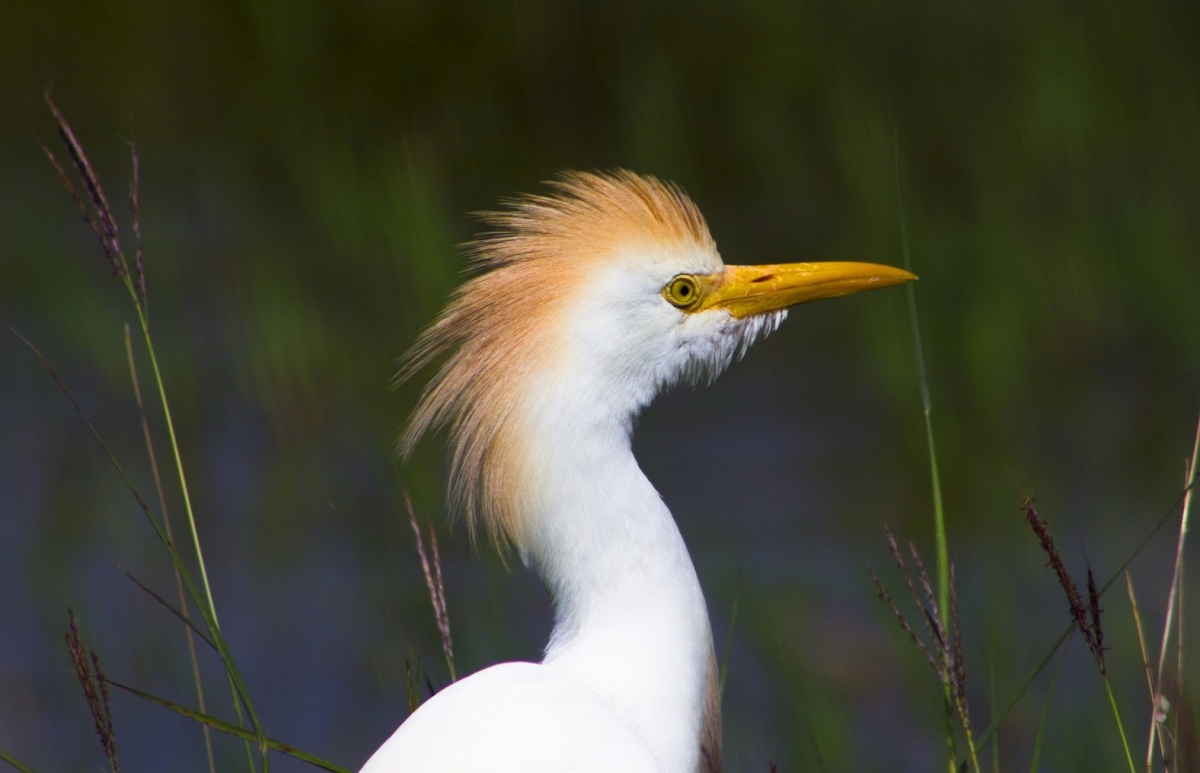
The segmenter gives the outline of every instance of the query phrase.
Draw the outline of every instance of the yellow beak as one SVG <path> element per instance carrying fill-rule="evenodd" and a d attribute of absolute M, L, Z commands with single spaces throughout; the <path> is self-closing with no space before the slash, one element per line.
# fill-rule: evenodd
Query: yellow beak
<path fill-rule="evenodd" d="M 727 266 L 723 273 L 711 276 L 697 311 L 715 308 L 726 309 L 733 317 L 738 319 L 783 309 L 806 302 L 900 284 L 917 279 L 915 275 L 905 270 L 877 264 L 850 262 L 818 262 L 751 266 Z"/>

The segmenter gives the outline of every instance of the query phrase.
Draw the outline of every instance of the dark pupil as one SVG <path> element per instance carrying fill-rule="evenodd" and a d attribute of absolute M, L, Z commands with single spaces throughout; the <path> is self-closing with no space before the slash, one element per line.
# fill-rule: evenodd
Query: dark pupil
<path fill-rule="evenodd" d="M 689 284 L 681 282 L 677 287 L 677 293 L 681 298 L 685 298 L 689 295 L 691 290 Z"/>

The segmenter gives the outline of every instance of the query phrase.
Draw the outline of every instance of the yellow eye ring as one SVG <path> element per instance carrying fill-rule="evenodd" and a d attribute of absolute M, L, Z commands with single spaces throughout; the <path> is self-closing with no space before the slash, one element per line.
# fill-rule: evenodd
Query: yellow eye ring
<path fill-rule="evenodd" d="M 685 311 L 693 309 L 699 304 L 701 297 L 700 285 L 694 276 L 682 274 L 673 278 L 662 290 L 662 296 L 675 307 Z"/>

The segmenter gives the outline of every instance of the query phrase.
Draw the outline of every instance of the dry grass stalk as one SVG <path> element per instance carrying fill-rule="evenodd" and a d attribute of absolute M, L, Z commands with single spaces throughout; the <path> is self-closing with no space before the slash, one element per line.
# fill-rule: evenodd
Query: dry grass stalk
<path fill-rule="evenodd" d="M 1088 603 L 1088 609 L 1093 633 L 1095 650 L 1100 666 L 1101 672 L 1105 673 L 1105 667 L 1103 655 L 1105 650 L 1104 643 L 1104 634 L 1101 622 L 1101 614 L 1103 610 L 1099 604 L 1099 594 L 1092 569 L 1089 565 L 1086 570 L 1087 577 Z"/>
<path fill-rule="evenodd" d="M 419 706 L 420 702 L 410 655 L 406 652 L 405 659 L 405 671 L 408 705 L 410 715 L 415 712 Z"/>
<path fill-rule="evenodd" d="M 962 720 L 964 724 L 964 729 L 969 735 L 971 728 L 966 693 L 966 674 L 957 601 L 955 564 L 951 561 L 948 568 L 950 581 L 948 594 L 950 610 L 949 619 L 951 626 L 951 662 L 953 669 L 951 682 L 955 692 L 955 700 L 962 708 Z"/>
<path fill-rule="evenodd" d="M 1037 512 L 1033 498 L 1024 496 L 1021 506 L 1027 521 L 1037 537 L 1042 548 L 1048 557 L 1048 565 L 1054 570 L 1067 599 L 1071 616 L 1085 643 L 1096 662 L 1102 676 L 1107 676 L 1103 643 L 1104 637 L 1101 620 L 1102 610 L 1099 606 L 1099 596 L 1091 569 L 1087 571 L 1088 578 L 1087 583 L 1089 602 L 1086 606 L 1077 585 L 1068 572 L 1046 522 Z"/>
<path fill-rule="evenodd" d="M 923 641 L 915 632 L 873 570 L 868 569 L 868 573 L 878 591 L 879 597 L 890 609 L 897 623 L 908 636 L 916 648 L 924 657 L 934 671 L 940 675 L 937 664 L 928 650 Z"/>
<path fill-rule="evenodd" d="M 132 226 L 135 242 L 135 259 L 136 285 L 143 300 L 147 298 L 147 282 L 145 270 L 140 219 L 140 159 L 135 142 L 130 141 L 131 164 L 130 199 L 132 218 Z"/>
<path fill-rule="evenodd" d="M 1046 522 L 1038 513 L 1030 496 L 1023 496 L 1021 508 L 1048 558 L 1048 563 L 1054 570 L 1067 598 L 1072 619 L 1096 663 L 1112 711 L 1127 764 L 1131 773 L 1136 770 L 1118 707 L 1107 672 L 1104 655 L 1104 636 L 1098 590 L 1092 571 L 1088 566 L 1086 584 L 1088 599 L 1086 607 L 1076 584 L 1067 571 Z"/>
<path fill-rule="evenodd" d="M 75 200 L 85 220 L 97 237 L 116 276 L 126 276 L 128 272 L 119 240 L 119 230 L 99 179 L 70 126 L 51 98 L 47 90 L 45 100 L 58 126 L 59 133 L 69 153 L 72 163 L 88 193 L 88 198 L 86 202 L 78 193 L 64 169 L 52 152 L 40 142 L 42 149 L 56 169 L 63 184 Z"/>
<path fill-rule="evenodd" d="M 103 671 L 98 654 L 94 648 L 85 648 L 79 631 L 74 610 L 68 609 L 69 624 L 65 637 L 66 645 L 91 714 L 93 718 L 102 749 L 111 767 L 112 773 L 119 773 L 120 767 L 116 749 L 115 736 L 106 678 Z"/>
<path fill-rule="evenodd" d="M 1164 734 L 1170 735 L 1171 744 L 1176 751 L 1187 747 L 1178 745 L 1179 710 L 1171 716 L 1169 699 L 1165 695 L 1163 685 L 1166 660 L 1172 634 L 1175 633 L 1176 665 L 1175 679 L 1177 687 L 1181 687 L 1183 678 L 1183 635 L 1182 604 L 1184 560 L 1184 553 L 1192 503 L 1197 481 L 1197 461 L 1200 456 L 1200 420 L 1198 422 L 1191 459 L 1185 466 L 1185 489 L 1174 566 L 1167 604 L 1157 668 L 1152 687 L 1152 721 L 1150 725 L 1150 736 L 1147 747 L 1147 766 L 1151 765 L 1156 737 L 1161 748 L 1165 746 Z M 1163 751 L 1164 767 L 1176 761 L 1167 759 L 1168 753 Z M 1182 699 L 1182 689 L 1177 689 L 1175 695 Z M 1167 718 L 1172 719 L 1172 728 L 1167 725 Z"/>
<path fill-rule="evenodd" d="M 1159 704 L 1155 691 L 1153 670 L 1149 660 L 1149 654 L 1146 642 L 1144 628 L 1130 573 L 1125 570 L 1126 585 L 1136 629 L 1143 666 L 1145 672 L 1151 703 L 1155 707 L 1151 721 L 1155 725 L 1161 724 L 1167 718 L 1167 713 L 1158 710 Z M 1167 753 L 1163 731 L 1151 730 L 1151 756 L 1153 751 L 1153 747 L 1156 737 L 1160 753 L 1166 759 Z"/>
<path fill-rule="evenodd" d="M 942 624 L 936 595 L 930 582 L 922 559 L 914 544 L 909 542 L 909 551 L 916 569 L 916 580 L 892 532 L 885 526 L 885 531 L 889 549 L 905 581 L 929 638 L 928 646 L 915 631 L 874 572 L 868 569 L 868 573 L 876 587 L 880 598 L 890 609 L 897 623 L 924 657 L 947 692 L 947 700 L 952 702 L 966 737 L 973 766 L 978 770 L 966 691 L 966 672 L 958 614 L 954 563 L 949 561 L 949 593 L 948 597 L 950 633 Z"/>
<path fill-rule="evenodd" d="M 442 646 L 452 681 L 456 680 L 453 646 L 437 541 L 435 531 L 430 526 L 430 535 L 433 559 L 433 567 L 432 571 L 419 524 L 408 491 L 404 490 L 404 497 L 409 519 L 416 541 L 417 550 L 420 558 L 426 584 L 429 591 Z"/>
<path fill-rule="evenodd" d="M 98 239 L 115 276 L 119 278 L 131 275 L 120 241 L 118 225 L 99 178 L 70 125 L 47 92 L 44 99 L 57 124 L 59 133 L 81 182 L 88 193 L 86 200 L 82 197 L 61 163 L 50 149 L 39 141 L 39 145 L 55 169 L 62 184 L 75 201 L 85 221 Z M 147 283 L 144 263 L 140 217 L 140 159 L 135 142 L 129 142 L 132 168 L 129 193 L 135 246 L 135 273 L 132 278 L 132 287 L 141 300 L 146 301 Z"/>

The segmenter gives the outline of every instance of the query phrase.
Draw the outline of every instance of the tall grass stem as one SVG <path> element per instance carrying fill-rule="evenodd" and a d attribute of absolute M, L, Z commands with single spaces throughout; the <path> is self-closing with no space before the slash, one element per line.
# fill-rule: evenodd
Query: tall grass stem
<path fill-rule="evenodd" d="M 81 196 L 55 156 L 45 145 L 41 146 L 66 189 L 74 199 L 86 222 L 97 237 L 107 260 L 132 300 L 147 351 L 163 411 L 204 593 L 203 598 L 195 590 L 173 543 L 150 513 L 149 509 L 95 429 L 37 349 L 27 341 L 76 408 L 119 472 L 166 548 L 179 574 L 185 581 L 220 651 L 239 723 L 244 725 L 243 705 L 248 714 L 261 750 L 264 771 L 268 770 L 267 747 L 260 742 L 264 736 L 243 683 L 221 634 L 213 597 L 196 525 L 196 521 L 170 407 L 148 322 L 146 288 L 140 224 L 139 189 L 139 160 L 136 145 L 129 142 L 133 172 L 130 196 L 134 220 L 136 274 L 131 274 L 126 256 L 119 241 L 119 228 L 98 176 L 69 123 L 47 91 L 43 97 L 57 124 L 59 133 L 87 195 Z M 256 770 L 251 744 L 247 741 L 245 749 L 249 770 Z"/>
<path fill-rule="evenodd" d="M 1156 735 L 1160 730 L 1160 725 L 1155 719 L 1163 702 L 1163 678 L 1167 653 L 1170 648 L 1171 631 L 1175 628 L 1177 653 L 1177 683 L 1182 685 L 1183 647 L 1182 608 L 1178 612 L 1180 619 L 1176 621 L 1176 609 L 1181 606 L 1184 553 L 1192 503 L 1197 479 L 1197 461 L 1200 456 L 1200 420 L 1198 420 L 1196 435 L 1186 477 L 1185 488 L 1174 567 L 1168 598 L 1158 661 L 1153 690 L 1152 715 L 1147 753 L 1147 767 L 1151 764 Z M 1178 722 L 1178 711 L 1174 720 Z"/>
<path fill-rule="evenodd" d="M 1114 715 L 1119 735 L 1130 772 L 1131 773 L 1136 773 L 1130 749 L 1117 704 L 1111 687 L 1111 683 L 1107 675 L 1103 675 L 1102 679 L 1108 699 Z"/>
<path fill-rule="evenodd" d="M 943 628 L 949 628 L 949 564 L 944 512 L 937 456 L 931 417 L 932 403 L 917 310 L 914 285 L 910 282 L 906 287 L 907 306 L 921 398 L 929 457 L 933 506 L 938 604 Z M 904 268 L 912 273 L 912 264 L 904 202 L 898 134 L 893 129 L 895 178 Z M 945 704 L 947 739 L 950 771 L 954 773 L 956 756 L 952 714 L 952 698 L 949 685 L 945 685 Z"/>
<path fill-rule="evenodd" d="M 167 539 L 174 546 L 172 527 L 152 437 L 141 391 L 131 339 L 130 325 L 126 323 L 124 327 L 124 338 L 128 364 L 136 403 L 141 421 L 145 443 L 162 515 Z M 179 611 L 184 621 L 189 655 L 200 713 L 207 713 L 206 701 L 188 608 L 187 598 L 179 568 L 172 566 L 179 602 Z M 215 760 L 212 743 L 211 731 L 207 725 L 202 726 L 210 773 L 216 773 Z M 138 241 L 140 263 L 140 235 Z M 135 193 L 132 200 L 137 200 Z"/>

